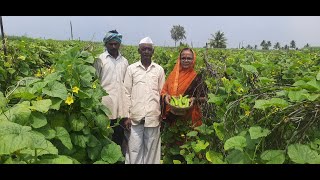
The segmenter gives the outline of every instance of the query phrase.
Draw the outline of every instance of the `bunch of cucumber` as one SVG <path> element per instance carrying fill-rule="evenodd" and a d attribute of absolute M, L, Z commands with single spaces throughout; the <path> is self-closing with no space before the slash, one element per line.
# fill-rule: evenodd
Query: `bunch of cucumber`
<path fill-rule="evenodd" d="M 171 96 L 170 105 L 173 106 L 183 108 L 189 107 L 190 105 L 190 98 L 188 98 L 188 95 L 184 96 L 183 97 L 180 93 L 180 96 L 177 97 Z"/>

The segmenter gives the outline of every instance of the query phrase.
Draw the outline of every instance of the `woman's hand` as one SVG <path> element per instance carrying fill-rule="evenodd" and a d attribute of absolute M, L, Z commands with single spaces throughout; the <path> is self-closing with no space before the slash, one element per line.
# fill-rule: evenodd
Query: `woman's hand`
<path fill-rule="evenodd" d="M 171 96 L 168 94 L 166 94 L 165 97 L 165 102 L 168 104 L 170 104 Z"/>
<path fill-rule="evenodd" d="M 131 119 L 130 118 L 126 118 L 124 121 L 124 125 L 126 129 L 130 131 L 131 129 Z"/>

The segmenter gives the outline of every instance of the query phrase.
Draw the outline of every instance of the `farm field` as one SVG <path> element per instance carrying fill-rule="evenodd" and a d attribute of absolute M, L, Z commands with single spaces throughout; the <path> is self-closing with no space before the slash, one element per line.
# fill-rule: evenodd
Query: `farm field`
<path fill-rule="evenodd" d="M 208 88 L 208 101 L 202 105 L 203 125 L 195 128 L 190 127 L 187 119 L 180 119 L 174 127 L 166 127 L 162 134 L 162 163 L 167 164 L 313 164 L 320 163 L 320 84 L 320 50 L 308 48 L 297 50 L 266 50 L 194 48 L 197 55 L 196 66 L 197 72 L 202 74 Z M 124 159 L 119 146 L 111 141 L 112 129 L 107 115 L 110 111 L 100 103 L 101 97 L 107 94 L 100 86 L 93 67 L 94 58 L 104 51 L 102 43 L 75 41 L 63 41 L 21 38 L 7 39 L 7 56 L 0 49 L 0 164 L 89 164 L 98 163 L 109 164 L 122 163 Z M 180 47 L 173 48 L 156 46 L 153 60 L 164 68 L 167 76 L 174 67 Z M 121 53 L 132 64 L 140 59 L 136 46 L 121 46 Z"/>

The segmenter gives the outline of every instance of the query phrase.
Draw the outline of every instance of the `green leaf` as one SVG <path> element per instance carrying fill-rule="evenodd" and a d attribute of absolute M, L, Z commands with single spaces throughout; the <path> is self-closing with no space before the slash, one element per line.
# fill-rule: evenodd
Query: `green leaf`
<path fill-rule="evenodd" d="M 101 154 L 102 146 L 100 145 L 98 145 L 94 147 L 89 147 L 87 148 L 88 156 L 92 161 L 97 161 L 95 160 L 101 159 L 101 155 L 99 154 Z"/>
<path fill-rule="evenodd" d="M 191 153 L 187 155 L 186 154 L 185 158 L 187 162 L 187 164 L 193 164 L 193 159 L 195 156 L 195 154 L 193 153 Z"/>
<path fill-rule="evenodd" d="M 314 159 L 319 159 L 319 156 L 317 152 L 313 150 L 311 150 L 309 146 L 300 144 L 290 144 L 288 148 L 288 154 L 291 160 L 294 162 L 299 164 L 312 163 L 314 162 Z"/>
<path fill-rule="evenodd" d="M 89 137 L 88 144 L 87 142 L 88 147 L 95 147 L 100 144 L 100 142 L 95 136 L 90 134 Z"/>
<path fill-rule="evenodd" d="M 0 109 L 6 107 L 7 103 L 7 100 L 4 96 L 2 92 L 0 92 Z"/>
<path fill-rule="evenodd" d="M 94 164 L 110 164 L 110 163 L 103 161 L 100 160 L 93 163 Z"/>
<path fill-rule="evenodd" d="M 208 96 L 209 98 L 208 103 L 213 103 L 219 106 L 220 105 L 224 102 L 223 98 L 220 97 L 222 96 L 217 96 L 211 93 L 209 93 Z"/>
<path fill-rule="evenodd" d="M 53 139 L 56 135 L 56 131 L 49 126 L 49 124 L 48 124 L 45 126 L 35 130 L 36 131 L 44 135 L 46 139 Z"/>
<path fill-rule="evenodd" d="M 31 114 L 31 110 L 30 110 L 28 105 L 27 104 L 19 103 L 21 104 L 16 104 L 15 106 L 11 108 L 3 114 L 1 115 L 0 116 L 0 120 L 8 120 L 17 123 L 21 125 L 26 125 L 30 123 L 30 122 L 29 118 Z"/>
<path fill-rule="evenodd" d="M 120 158 L 122 158 L 123 155 L 122 154 L 120 146 L 114 143 L 110 143 L 112 144 L 109 144 L 103 147 L 102 151 L 101 152 L 101 158 L 105 161 L 111 164 L 113 164 L 117 162 Z"/>
<path fill-rule="evenodd" d="M 226 161 L 230 164 L 249 164 L 251 162 L 249 157 L 243 152 L 238 150 L 232 150 L 226 158 Z"/>
<path fill-rule="evenodd" d="M 70 136 L 67 130 L 63 127 L 57 127 L 55 128 L 56 132 L 56 138 L 60 140 L 64 146 L 68 148 L 70 151 L 73 147 L 72 143 L 70 137 Z"/>
<path fill-rule="evenodd" d="M 59 127 L 63 127 L 67 128 L 68 124 L 68 121 L 65 120 L 67 119 L 66 115 L 60 112 L 53 114 L 48 117 L 49 119 L 50 125 L 52 128 Z"/>
<path fill-rule="evenodd" d="M 284 108 L 288 106 L 289 104 L 288 102 L 283 99 L 279 98 L 272 98 L 269 100 L 256 100 L 255 103 L 254 108 L 265 110 L 267 108 L 273 106 Z"/>
<path fill-rule="evenodd" d="M 280 150 L 268 150 L 264 151 L 261 155 L 261 159 L 267 161 L 266 164 L 283 164 L 285 160 L 285 155 L 284 151 Z"/>
<path fill-rule="evenodd" d="M 33 106 L 29 107 L 31 108 L 43 113 L 44 113 L 48 112 L 49 108 L 52 104 L 51 100 L 49 99 L 44 99 L 46 100 L 33 101 L 31 102 Z"/>
<path fill-rule="evenodd" d="M 95 122 L 98 127 L 102 129 L 106 129 L 107 127 L 107 119 L 108 121 L 107 117 L 101 114 L 99 114 L 99 115 L 95 117 Z"/>
<path fill-rule="evenodd" d="M 61 100 L 66 100 L 67 98 L 67 93 L 68 93 L 66 88 L 65 85 L 56 81 L 48 83 L 48 86 L 43 89 L 43 93 L 48 95 L 52 97 L 57 97 L 63 99 Z"/>
<path fill-rule="evenodd" d="M 205 125 L 207 124 L 202 124 L 202 125 L 195 128 L 195 130 L 196 130 L 200 131 L 198 132 L 205 135 L 209 135 L 213 133 L 214 131 L 214 130 L 210 128 L 212 127 Z"/>
<path fill-rule="evenodd" d="M 312 80 L 306 83 L 316 89 L 318 92 L 320 89 L 320 82 L 315 79 Z"/>
<path fill-rule="evenodd" d="M 257 69 L 253 66 L 251 65 L 246 65 L 240 64 L 240 67 L 244 68 L 246 71 L 253 73 L 258 73 Z"/>
<path fill-rule="evenodd" d="M 181 161 L 177 160 L 173 160 L 173 164 L 181 164 Z"/>
<path fill-rule="evenodd" d="M 70 122 L 70 123 L 72 130 L 77 131 L 81 131 L 84 127 L 86 125 L 86 121 L 84 117 L 73 117 Z"/>
<path fill-rule="evenodd" d="M 299 87 L 305 87 L 306 86 L 306 82 L 303 80 L 299 80 L 295 82 L 292 86 Z"/>
<path fill-rule="evenodd" d="M 256 99 L 255 104 L 253 108 L 265 110 L 268 106 L 269 108 L 269 101 L 267 100 L 257 100 Z"/>
<path fill-rule="evenodd" d="M 320 71 L 319 71 L 316 77 L 316 80 L 320 81 Z"/>
<path fill-rule="evenodd" d="M 34 150 L 32 149 L 37 149 L 37 154 L 40 156 L 46 154 L 58 154 L 58 149 L 49 141 L 45 139 L 44 135 L 43 135 L 40 133 L 33 131 L 32 132 L 32 138 L 34 145 L 35 146 L 30 149 Z M 33 156 L 35 156 L 34 151 L 33 152 Z"/>
<path fill-rule="evenodd" d="M 88 137 L 82 135 L 72 134 L 71 135 L 71 139 L 73 144 L 76 145 L 77 145 L 83 148 L 86 148 L 86 144 L 88 141 Z"/>
<path fill-rule="evenodd" d="M 204 141 L 205 140 L 197 140 L 197 142 L 194 146 L 192 143 L 192 148 L 194 149 L 196 153 L 200 152 L 202 150 L 206 149 L 207 146 L 209 146 L 209 143 Z"/>
<path fill-rule="evenodd" d="M 60 155 L 58 157 L 50 159 L 43 159 L 38 162 L 40 164 L 73 164 L 73 160 L 66 156 Z"/>
<path fill-rule="evenodd" d="M 220 123 L 214 122 L 213 125 L 215 132 L 218 138 L 222 141 L 224 140 L 224 137 L 225 131 L 223 123 Z"/>
<path fill-rule="evenodd" d="M 52 104 L 50 107 L 50 109 L 52 109 L 59 110 L 60 108 L 60 106 L 63 100 L 58 98 L 51 98 Z"/>
<path fill-rule="evenodd" d="M 84 61 L 90 63 L 91 65 L 94 61 L 94 58 L 91 56 L 90 56 L 86 58 L 85 57 Z"/>
<path fill-rule="evenodd" d="M 31 131 L 31 127 L 27 126 L 22 126 L 18 124 L 10 122 L 11 121 L 0 121 L 0 155 L 5 154 L 10 154 L 15 152 L 24 148 L 31 147 L 33 146 L 33 142 L 32 135 L 30 132 Z"/>
<path fill-rule="evenodd" d="M 196 131 L 192 131 L 188 133 L 187 134 L 188 137 L 193 137 L 197 136 L 198 132 Z"/>
<path fill-rule="evenodd" d="M 306 93 L 308 93 L 308 91 L 304 89 L 303 89 L 299 91 L 289 91 L 288 96 L 289 97 L 291 101 L 299 102 L 304 100 L 305 98 L 303 95 Z"/>
<path fill-rule="evenodd" d="M 262 83 L 266 83 L 273 82 L 276 80 L 272 78 L 272 79 L 265 77 L 259 77 L 259 79 Z"/>
<path fill-rule="evenodd" d="M 45 116 L 42 113 L 38 112 L 32 112 L 30 117 L 31 119 L 31 126 L 34 128 L 39 128 L 45 126 L 47 124 L 47 120 Z"/>
<path fill-rule="evenodd" d="M 207 151 L 206 154 L 206 159 L 210 162 L 214 164 L 225 164 L 224 160 L 223 162 L 223 158 L 222 154 L 214 151 Z"/>
<path fill-rule="evenodd" d="M 61 76 L 59 72 L 56 72 L 52 73 L 48 75 L 44 78 L 44 82 L 48 82 L 47 83 L 55 81 L 60 81 L 61 80 Z"/>
<path fill-rule="evenodd" d="M 257 139 L 261 137 L 266 137 L 270 132 L 270 130 L 263 128 L 262 128 L 259 126 L 254 126 L 250 127 L 249 131 L 251 139 Z"/>
<path fill-rule="evenodd" d="M 283 90 L 276 92 L 276 96 L 280 97 L 285 96 L 289 93 L 288 92 Z"/>
<path fill-rule="evenodd" d="M 235 148 L 233 149 L 239 149 L 237 150 L 243 151 L 243 148 L 247 146 L 245 137 L 241 136 L 235 136 L 233 137 L 232 137 L 227 140 L 226 141 L 224 145 L 224 149 L 227 150 Z"/>
<path fill-rule="evenodd" d="M 283 108 L 287 107 L 289 104 L 286 100 L 279 98 L 271 98 L 270 100 L 270 104 L 271 106 L 275 106 Z"/>
<path fill-rule="evenodd" d="M 37 82 L 36 84 L 35 82 L 30 90 L 31 93 L 40 92 L 41 92 L 43 88 L 47 85 L 48 82 Z"/>
<path fill-rule="evenodd" d="M 313 101 L 317 100 L 320 95 L 320 94 L 304 94 L 304 97 L 305 95 L 307 99 L 311 101 Z"/>

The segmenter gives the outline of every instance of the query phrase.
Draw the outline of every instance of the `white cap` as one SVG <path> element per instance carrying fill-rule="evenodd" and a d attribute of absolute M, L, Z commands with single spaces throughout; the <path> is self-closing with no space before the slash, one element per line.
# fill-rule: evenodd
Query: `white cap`
<path fill-rule="evenodd" d="M 140 41 L 139 45 L 142 44 L 153 44 L 153 43 L 150 37 L 146 37 L 144 38 Z"/>

